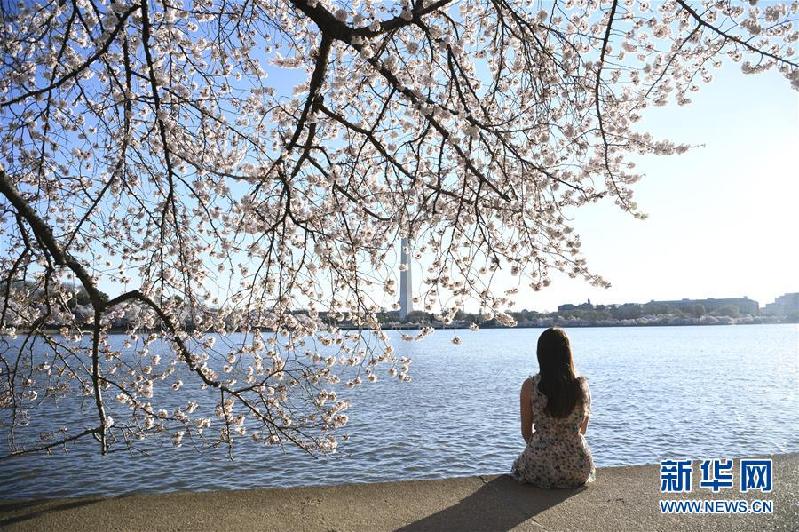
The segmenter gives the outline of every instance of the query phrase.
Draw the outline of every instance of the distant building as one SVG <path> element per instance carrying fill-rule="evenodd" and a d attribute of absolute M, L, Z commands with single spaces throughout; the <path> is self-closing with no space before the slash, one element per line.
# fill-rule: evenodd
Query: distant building
<path fill-rule="evenodd" d="M 795 293 L 787 293 L 775 299 L 774 302 L 764 306 L 762 313 L 770 315 L 787 315 L 795 312 L 799 312 L 799 292 Z"/>
<path fill-rule="evenodd" d="M 579 304 L 581 305 L 566 304 L 558 306 L 558 313 L 563 313 L 578 310 L 593 310 L 594 308 L 589 299 L 587 303 Z"/>
<path fill-rule="evenodd" d="M 718 298 L 669 300 L 657 301 L 653 300 L 643 305 L 629 303 L 622 305 L 604 305 L 594 306 L 589 302 L 578 305 L 570 304 L 558 305 L 558 314 L 580 311 L 617 309 L 624 307 L 638 307 L 648 312 L 659 313 L 666 313 L 671 309 L 690 313 L 698 311 L 702 314 L 711 314 L 717 311 L 728 311 L 735 308 L 740 315 L 759 315 L 759 306 L 758 302 L 747 297 L 741 298 Z M 783 298 L 792 295 L 799 296 L 799 294 L 786 294 Z"/>
<path fill-rule="evenodd" d="M 401 241 L 401 259 L 400 261 L 404 268 L 400 272 L 399 314 L 399 318 L 403 320 L 406 319 L 409 313 L 413 312 L 412 282 L 409 243 L 404 237 Z"/>
<path fill-rule="evenodd" d="M 747 297 L 741 298 L 720 298 L 692 299 L 684 298 L 680 300 L 652 301 L 649 304 L 660 305 L 664 305 L 679 309 L 689 309 L 701 305 L 707 313 L 713 313 L 714 311 L 730 307 L 737 308 L 740 314 L 758 315 L 759 311 L 759 303 Z"/>

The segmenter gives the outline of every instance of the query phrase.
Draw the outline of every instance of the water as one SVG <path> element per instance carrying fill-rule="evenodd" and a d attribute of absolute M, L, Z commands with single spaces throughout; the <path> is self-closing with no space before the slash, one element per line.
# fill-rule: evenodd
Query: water
<path fill-rule="evenodd" d="M 413 357 L 411 384 L 386 378 L 351 392 L 353 404 L 347 429 L 350 437 L 333 456 L 313 458 L 297 450 L 243 443 L 230 461 L 223 450 L 198 452 L 188 446 L 175 450 L 167 443 L 145 455 L 124 451 L 100 457 L 94 441 L 72 446 L 69 453 L 56 452 L 51 456 L 29 456 L 0 461 L 0 498 L 60 497 L 94 494 L 113 495 L 141 491 L 204 490 L 424 479 L 505 472 L 523 447 L 518 420 L 518 391 L 525 377 L 537 371 L 534 348 L 540 329 L 440 331 L 419 343 L 404 343 L 393 333 L 399 354 Z M 592 393 L 593 410 L 587 436 L 597 466 L 654 463 L 665 457 L 710 458 L 799 451 L 799 325 L 704 326 L 700 327 L 594 328 L 569 330 L 578 372 L 588 377 Z M 72 413 L 64 408 L 52 414 L 55 423 L 66 423 Z M 466 341 L 457 347 L 449 341 L 456 333 Z"/>

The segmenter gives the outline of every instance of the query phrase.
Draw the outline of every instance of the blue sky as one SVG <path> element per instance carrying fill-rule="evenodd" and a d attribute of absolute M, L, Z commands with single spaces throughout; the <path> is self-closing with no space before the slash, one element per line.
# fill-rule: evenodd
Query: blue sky
<path fill-rule="evenodd" d="M 776 71 L 745 76 L 737 65 L 725 60 L 711 82 L 692 95 L 693 103 L 683 108 L 672 102 L 667 107 L 646 109 L 638 126 L 656 137 L 699 146 L 682 155 L 640 157 L 636 161 L 646 177 L 635 186 L 638 205 L 650 216 L 641 221 L 619 210 L 610 200 L 572 212 L 576 230 L 582 235 L 583 249 L 593 272 L 603 275 L 613 286 L 609 289 L 594 288 L 586 282 L 555 273 L 551 286 L 537 293 L 521 285 L 515 309 L 555 310 L 558 304 L 591 301 L 597 305 L 664 299 L 749 296 L 764 305 L 786 292 L 799 292 L 799 93 L 791 90 L 789 82 Z M 282 88 L 292 86 L 296 78 L 270 69 L 271 81 Z M 502 287 L 516 286 L 515 278 L 500 279 Z M 477 302 L 469 302 L 466 310 L 476 312 Z M 413 273 L 418 280 L 422 267 L 416 263 Z"/>
<path fill-rule="evenodd" d="M 609 289 L 595 288 L 583 281 L 554 273 L 552 285 L 537 293 L 521 285 L 515 309 L 555 310 L 558 304 L 591 301 L 596 304 L 635 302 L 664 299 L 749 296 L 764 305 L 783 293 L 799 291 L 799 93 L 792 91 L 788 82 L 777 71 L 751 76 L 744 75 L 738 66 L 725 60 L 722 68 L 713 72 L 714 80 L 692 96 L 693 104 L 681 108 L 673 103 L 665 107 L 647 109 L 639 126 L 656 137 L 700 146 L 682 155 L 668 157 L 644 156 L 636 161 L 646 177 L 635 186 L 637 203 L 650 218 L 638 221 L 608 201 L 576 210 L 573 215 L 576 230 L 582 235 L 583 249 L 593 272 L 603 275 L 613 286 Z M 289 95 L 294 84 L 307 76 L 302 70 L 267 68 L 278 91 Z M 415 280 L 421 279 L 421 264 L 413 265 Z M 516 286 L 515 278 L 507 277 L 499 285 Z M 466 310 L 477 311 L 477 302 L 469 302 Z"/>
<path fill-rule="evenodd" d="M 796 235 L 799 227 L 799 95 L 777 71 L 748 77 L 736 65 L 726 63 L 714 73 L 714 80 L 693 95 L 693 104 L 681 108 L 675 104 L 646 110 L 639 128 L 650 132 L 656 137 L 699 146 L 682 155 L 640 157 L 636 161 L 646 177 L 636 185 L 638 205 L 650 216 L 645 220 L 635 219 L 607 201 L 572 212 L 576 230 L 582 235 L 583 249 L 593 271 L 604 276 L 613 286 L 609 289 L 594 288 L 586 282 L 555 273 L 551 286 L 537 293 L 521 285 L 515 309 L 555 310 L 559 304 L 591 301 L 597 305 L 664 299 L 749 296 L 764 305 L 785 292 L 799 292 L 799 248 Z M 268 68 L 272 82 L 280 92 L 290 94 L 292 86 L 306 76 L 303 71 Z M 498 284 L 504 288 L 515 285 L 515 278 L 508 276 Z M 414 264 L 414 281 L 421 279 L 421 264 Z M 477 311 L 477 302 L 468 302 L 467 311 Z"/>
<path fill-rule="evenodd" d="M 749 296 L 764 305 L 785 292 L 799 292 L 799 95 L 778 72 L 745 77 L 735 65 L 726 65 L 693 97 L 693 104 L 682 108 L 676 105 L 647 110 L 640 125 L 657 136 L 692 144 L 705 144 L 680 156 L 639 158 L 639 168 L 647 175 L 636 187 L 638 204 L 650 217 L 642 221 L 625 214 L 609 202 L 585 207 L 573 213 L 576 228 L 583 238 L 583 249 L 591 267 L 614 285 L 609 289 L 596 289 L 583 282 L 556 275 L 551 286 L 541 292 L 521 292 L 517 309 L 554 310 L 558 304 L 583 302 L 590 297 L 592 303 L 644 302 L 657 299 Z"/>
<path fill-rule="evenodd" d="M 585 302 L 589 297 L 594 304 L 642 302 L 657 299 L 751 296 L 763 306 L 785 292 L 799 292 L 799 128 L 799 95 L 777 71 L 746 77 L 736 65 L 726 64 L 714 74 L 714 81 L 693 95 L 693 104 L 680 108 L 676 104 L 647 110 L 639 126 L 657 137 L 703 146 L 676 157 L 639 157 L 639 168 L 647 175 L 636 187 L 638 204 L 650 217 L 645 220 L 635 219 L 607 201 L 572 212 L 577 231 L 582 235 L 584 253 L 593 272 L 601 274 L 614 285 L 609 289 L 598 289 L 581 280 L 555 274 L 551 286 L 537 293 L 521 285 L 515 309 L 554 310 L 559 304 Z M 305 77 L 303 70 L 268 69 L 278 92 L 289 92 L 295 82 Z M 414 265 L 415 280 L 421 279 L 421 265 Z M 105 283 L 103 288 L 113 295 L 120 290 Z M 511 286 L 515 280 L 509 276 L 499 284 Z M 468 311 L 476 311 L 476 301 L 466 307 Z"/>

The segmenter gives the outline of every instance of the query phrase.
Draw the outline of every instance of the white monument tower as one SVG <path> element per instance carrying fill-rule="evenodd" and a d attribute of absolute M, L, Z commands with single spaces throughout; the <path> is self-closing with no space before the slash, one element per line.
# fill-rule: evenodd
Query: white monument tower
<path fill-rule="evenodd" d="M 409 242 L 407 238 L 401 238 L 401 263 L 405 268 L 400 271 L 399 314 L 400 319 L 405 319 L 409 312 L 413 312 L 412 291 L 412 281 Z"/>

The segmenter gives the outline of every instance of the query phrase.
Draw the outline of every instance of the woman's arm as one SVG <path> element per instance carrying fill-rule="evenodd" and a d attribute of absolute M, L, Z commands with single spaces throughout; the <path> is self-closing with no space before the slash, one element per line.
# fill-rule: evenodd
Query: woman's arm
<path fill-rule="evenodd" d="M 521 431 L 522 436 L 525 442 L 529 442 L 532 436 L 533 430 L 533 417 L 531 400 L 532 396 L 533 379 L 528 377 L 524 382 L 521 388 L 520 397 L 520 409 Z"/>
<path fill-rule="evenodd" d="M 585 435 L 588 425 L 590 416 L 591 402 L 591 397 L 587 379 L 584 377 L 580 377 L 580 384 L 581 392 L 583 396 L 582 398 L 584 411 L 584 418 L 580 426 L 580 433 Z"/>

